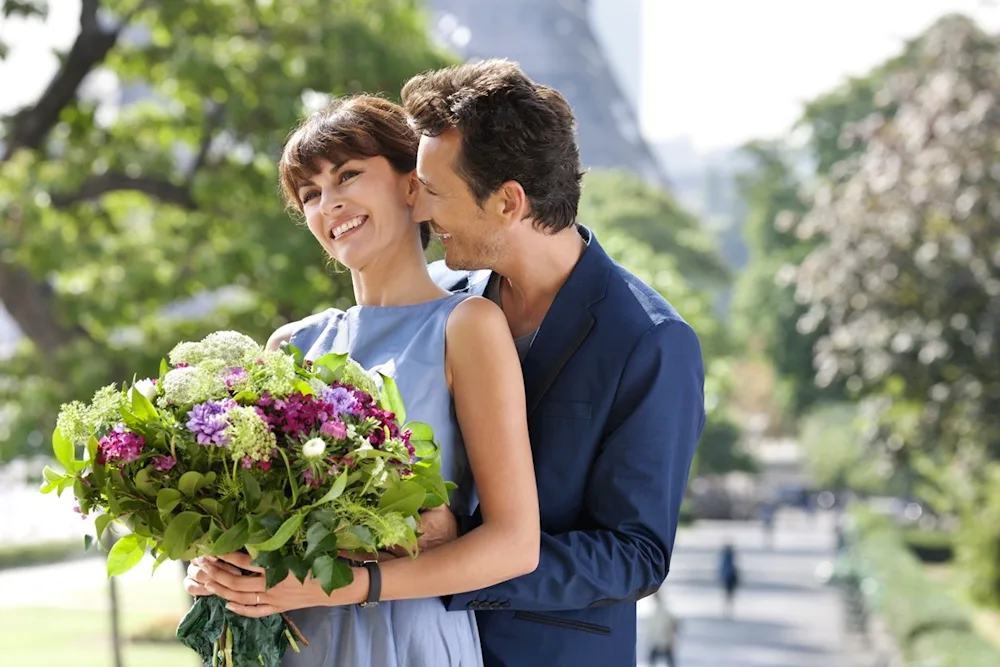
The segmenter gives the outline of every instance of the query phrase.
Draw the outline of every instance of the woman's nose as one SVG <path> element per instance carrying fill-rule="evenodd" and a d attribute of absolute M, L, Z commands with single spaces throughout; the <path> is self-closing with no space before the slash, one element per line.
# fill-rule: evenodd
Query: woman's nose
<path fill-rule="evenodd" d="M 327 215 L 334 214 L 343 208 L 343 205 L 341 199 L 331 192 L 326 192 L 322 194 L 322 198 L 320 204 L 321 212 Z"/>

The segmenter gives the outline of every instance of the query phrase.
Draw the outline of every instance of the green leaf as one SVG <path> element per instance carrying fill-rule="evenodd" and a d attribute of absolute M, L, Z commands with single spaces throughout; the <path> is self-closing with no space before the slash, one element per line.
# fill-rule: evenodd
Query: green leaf
<path fill-rule="evenodd" d="M 439 451 L 439 447 L 433 440 L 415 440 L 411 439 L 410 442 L 414 449 L 414 456 L 419 459 L 429 459 L 435 457 Z"/>
<path fill-rule="evenodd" d="M 259 484 L 251 471 L 245 468 L 241 468 L 240 472 L 244 495 L 249 511 L 256 511 L 261 501 L 261 490 Z"/>
<path fill-rule="evenodd" d="M 170 371 L 170 366 L 165 358 L 161 358 L 159 368 L 159 378 L 161 382 L 163 377 Z"/>
<path fill-rule="evenodd" d="M 185 511 L 176 516 L 170 523 L 164 532 L 162 543 L 162 547 L 170 559 L 179 560 L 191 546 L 199 534 L 202 515 L 192 511 Z"/>
<path fill-rule="evenodd" d="M 346 363 L 348 356 L 347 354 L 329 353 L 320 357 L 314 361 L 313 366 L 315 368 L 325 368 L 335 373 L 341 370 Z"/>
<path fill-rule="evenodd" d="M 305 559 L 294 554 L 289 554 L 283 558 L 283 565 L 294 574 L 297 579 L 303 584 L 309 573 L 310 567 L 309 562 Z"/>
<path fill-rule="evenodd" d="M 253 544 L 249 545 L 261 551 L 273 551 L 281 548 L 292 536 L 302 523 L 304 515 L 300 513 L 290 516 L 271 537 L 263 542 Z"/>
<path fill-rule="evenodd" d="M 131 392 L 131 398 L 132 410 L 136 417 L 144 422 L 150 422 L 158 420 L 158 414 L 156 409 L 150 401 L 133 385 Z"/>
<path fill-rule="evenodd" d="M 304 555 L 307 560 L 312 560 L 318 552 L 329 552 L 334 550 L 337 546 L 337 541 L 336 536 L 322 523 L 316 520 L 309 528 L 306 535 L 307 543 L 307 547 Z"/>
<path fill-rule="evenodd" d="M 46 482 L 57 482 L 63 479 L 64 475 L 55 470 L 49 466 L 45 466 L 43 470 L 43 477 Z"/>
<path fill-rule="evenodd" d="M 244 547 L 250 534 L 248 520 L 245 518 L 225 532 L 216 540 L 211 549 L 210 553 L 213 555 L 222 555 L 235 552 Z"/>
<path fill-rule="evenodd" d="M 138 564 L 143 557 L 146 545 L 146 539 L 133 533 L 120 538 L 112 547 L 108 555 L 107 568 L 108 577 L 118 576 L 128 571 Z"/>
<path fill-rule="evenodd" d="M 348 472 L 344 470 L 337 478 L 324 496 L 320 498 L 317 502 L 313 504 L 313 507 L 317 507 L 331 502 L 341 496 L 346 488 L 348 479 Z"/>
<path fill-rule="evenodd" d="M 198 504 L 207 512 L 214 517 L 218 517 L 221 516 L 222 506 L 220 502 L 213 498 L 206 498 L 199 500 Z"/>
<path fill-rule="evenodd" d="M 86 445 L 88 456 L 88 460 L 94 464 L 96 470 L 99 466 L 96 462 L 99 449 L 99 442 L 94 435 L 91 435 Z"/>
<path fill-rule="evenodd" d="M 203 475 L 196 471 L 188 471 L 182 475 L 178 482 L 177 487 L 183 495 L 190 497 L 194 497 L 197 492 L 205 483 L 205 479 Z"/>
<path fill-rule="evenodd" d="M 181 492 L 173 488 L 163 488 L 157 492 L 157 507 L 162 514 L 168 514 L 181 502 L 182 496 Z"/>
<path fill-rule="evenodd" d="M 57 428 L 53 434 L 53 451 L 56 458 L 63 466 L 68 473 L 75 472 L 75 465 L 74 446 Z"/>
<path fill-rule="evenodd" d="M 84 537 L 84 552 L 89 551 L 95 542 L 95 537 L 87 533 Z"/>
<path fill-rule="evenodd" d="M 300 367 L 304 367 L 304 355 L 301 350 L 287 341 L 283 341 L 279 346 L 279 350 L 286 354 L 292 356 L 296 366 Z"/>
<path fill-rule="evenodd" d="M 405 422 L 406 411 L 402 397 L 394 380 L 384 373 L 380 373 L 383 381 L 383 388 L 380 400 L 384 407 L 395 415 L 397 422 L 401 424 Z"/>
<path fill-rule="evenodd" d="M 323 590 L 329 595 L 336 589 L 346 586 L 353 582 L 353 572 L 347 564 L 340 560 L 325 554 L 314 561 L 311 569 L 314 577 L 318 580 Z"/>
<path fill-rule="evenodd" d="M 380 511 L 386 512 L 393 511 L 398 512 L 404 516 L 416 515 L 422 506 L 426 495 L 425 487 L 414 481 L 406 480 L 387 490 L 380 499 L 378 507 Z"/>
<path fill-rule="evenodd" d="M 152 567 L 152 573 L 155 573 L 156 571 L 162 563 L 168 560 L 168 557 L 166 553 L 159 553 L 156 558 Z"/>
<path fill-rule="evenodd" d="M 265 570 L 266 588 L 269 589 L 283 582 L 288 577 L 288 568 L 284 561 L 281 561 Z"/>
<path fill-rule="evenodd" d="M 355 551 L 365 549 L 370 550 L 374 550 L 374 544 L 370 530 L 362 526 L 353 526 L 349 529 L 337 534 L 338 549 L 349 551 Z"/>
<path fill-rule="evenodd" d="M 139 471 L 134 478 L 135 487 L 141 492 L 150 496 L 157 496 L 157 489 L 155 484 L 150 480 L 150 476 L 153 471 L 151 467 L 147 466 Z"/>
<path fill-rule="evenodd" d="M 415 440 L 426 440 L 433 441 L 434 437 L 432 428 L 427 423 L 413 421 L 406 423 L 401 430 L 409 430 L 411 434 L 410 436 L 411 442 Z"/>
<path fill-rule="evenodd" d="M 105 531 L 110 523 L 113 521 L 113 517 L 109 514 L 99 514 L 95 520 L 96 535 L 98 540 L 102 539 Z"/>
<path fill-rule="evenodd" d="M 297 379 L 291 384 L 296 390 L 304 395 L 309 396 L 315 393 L 311 385 L 306 382 L 302 380 Z"/>

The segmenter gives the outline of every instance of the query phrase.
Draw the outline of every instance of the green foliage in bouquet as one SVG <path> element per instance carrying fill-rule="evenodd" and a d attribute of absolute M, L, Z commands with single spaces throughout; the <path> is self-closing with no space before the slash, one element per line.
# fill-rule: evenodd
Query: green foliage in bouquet
<path fill-rule="evenodd" d="M 113 545 L 106 561 L 109 576 L 121 575 L 139 562 L 148 548 L 159 563 L 244 550 L 265 570 L 268 588 L 282 581 L 292 572 L 301 582 L 311 573 L 327 593 L 352 582 L 351 568 L 337 556 L 340 550 L 371 552 L 401 546 L 413 555 L 417 546 L 416 519 L 420 509 L 445 504 L 454 485 L 442 478 L 438 449 L 429 425 L 405 421 L 405 407 L 393 378 L 380 373 L 371 374 L 346 355 L 331 354 L 307 362 L 300 351 L 286 344 L 280 351 L 265 350 L 247 336 L 234 332 L 215 332 L 199 342 L 179 343 L 162 363 L 159 378 L 135 381 L 130 388 L 104 387 L 89 402 L 63 405 L 53 437 L 54 454 L 65 472 L 45 467 L 43 493 L 72 488 L 82 514 L 97 511 L 97 538 L 115 521 L 132 531 Z M 248 631 L 270 631 L 227 613 L 215 642 L 232 643 L 232 623 L 243 623 Z M 256 663 L 269 652 L 280 657 L 286 647 L 245 642 Z M 199 598 L 207 623 L 198 630 L 215 632 L 219 612 Z"/>

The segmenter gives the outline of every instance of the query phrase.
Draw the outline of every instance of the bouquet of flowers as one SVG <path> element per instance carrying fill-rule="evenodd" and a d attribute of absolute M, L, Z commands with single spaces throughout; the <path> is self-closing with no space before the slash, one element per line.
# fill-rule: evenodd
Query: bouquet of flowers
<path fill-rule="evenodd" d="M 98 391 L 88 405 L 76 401 L 62 406 L 53 437 L 53 451 L 64 472 L 45 467 L 43 493 L 72 488 L 82 514 L 97 512 L 97 539 L 115 521 L 131 531 L 112 545 L 107 558 L 108 576 L 120 575 L 136 565 L 148 548 L 156 563 L 244 550 L 265 570 L 268 588 L 284 580 L 290 571 L 302 582 L 310 572 L 327 593 L 352 582 L 352 572 L 337 552 L 403 547 L 412 554 L 416 547 L 416 518 L 420 509 L 445 504 L 454 485 L 443 480 L 434 435 L 426 424 L 405 421 L 405 409 L 393 379 L 380 373 L 370 373 L 345 355 L 326 355 L 310 363 L 292 346 L 269 352 L 241 333 L 222 330 L 196 342 L 181 342 L 161 362 L 159 378 L 137 380 L 129 387 L 108 386 Z M 298 650 L 290 620 L 280 614 L 258 620 L 240 617 L 225 609 L 224 599 L 200 596 L 177 630 L 179 639 L 199 653 L 205 665 L 277 665 L 287 648 Z"/>

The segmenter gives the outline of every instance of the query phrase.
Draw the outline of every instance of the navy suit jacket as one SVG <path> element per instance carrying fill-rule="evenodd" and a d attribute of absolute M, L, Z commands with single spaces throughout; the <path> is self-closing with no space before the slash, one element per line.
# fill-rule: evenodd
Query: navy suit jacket
<path fill-rule="evenodd" d="M 699 342 L 693 330 L 661 296 L 612 260 L 585 227 L 579 229 L 589 245 L 550 307 L 523 363 L 530 436 L 539 495 L 542 535 L 539 565 L 534 572 L 485 589 L 444 598 L 449 610 L 476 609 L 486 667 L 623 667 L 636 665 L 636 601 L 655 592 L 665 579 L 691 463 L 704 422 L 704 373 Z M 482 295 L 490 272 L 454 272 L 438 261 L 430 269 L 439 286 Z M 459 519 L 464 531 L 482 520 L 478 514 Z"/>

